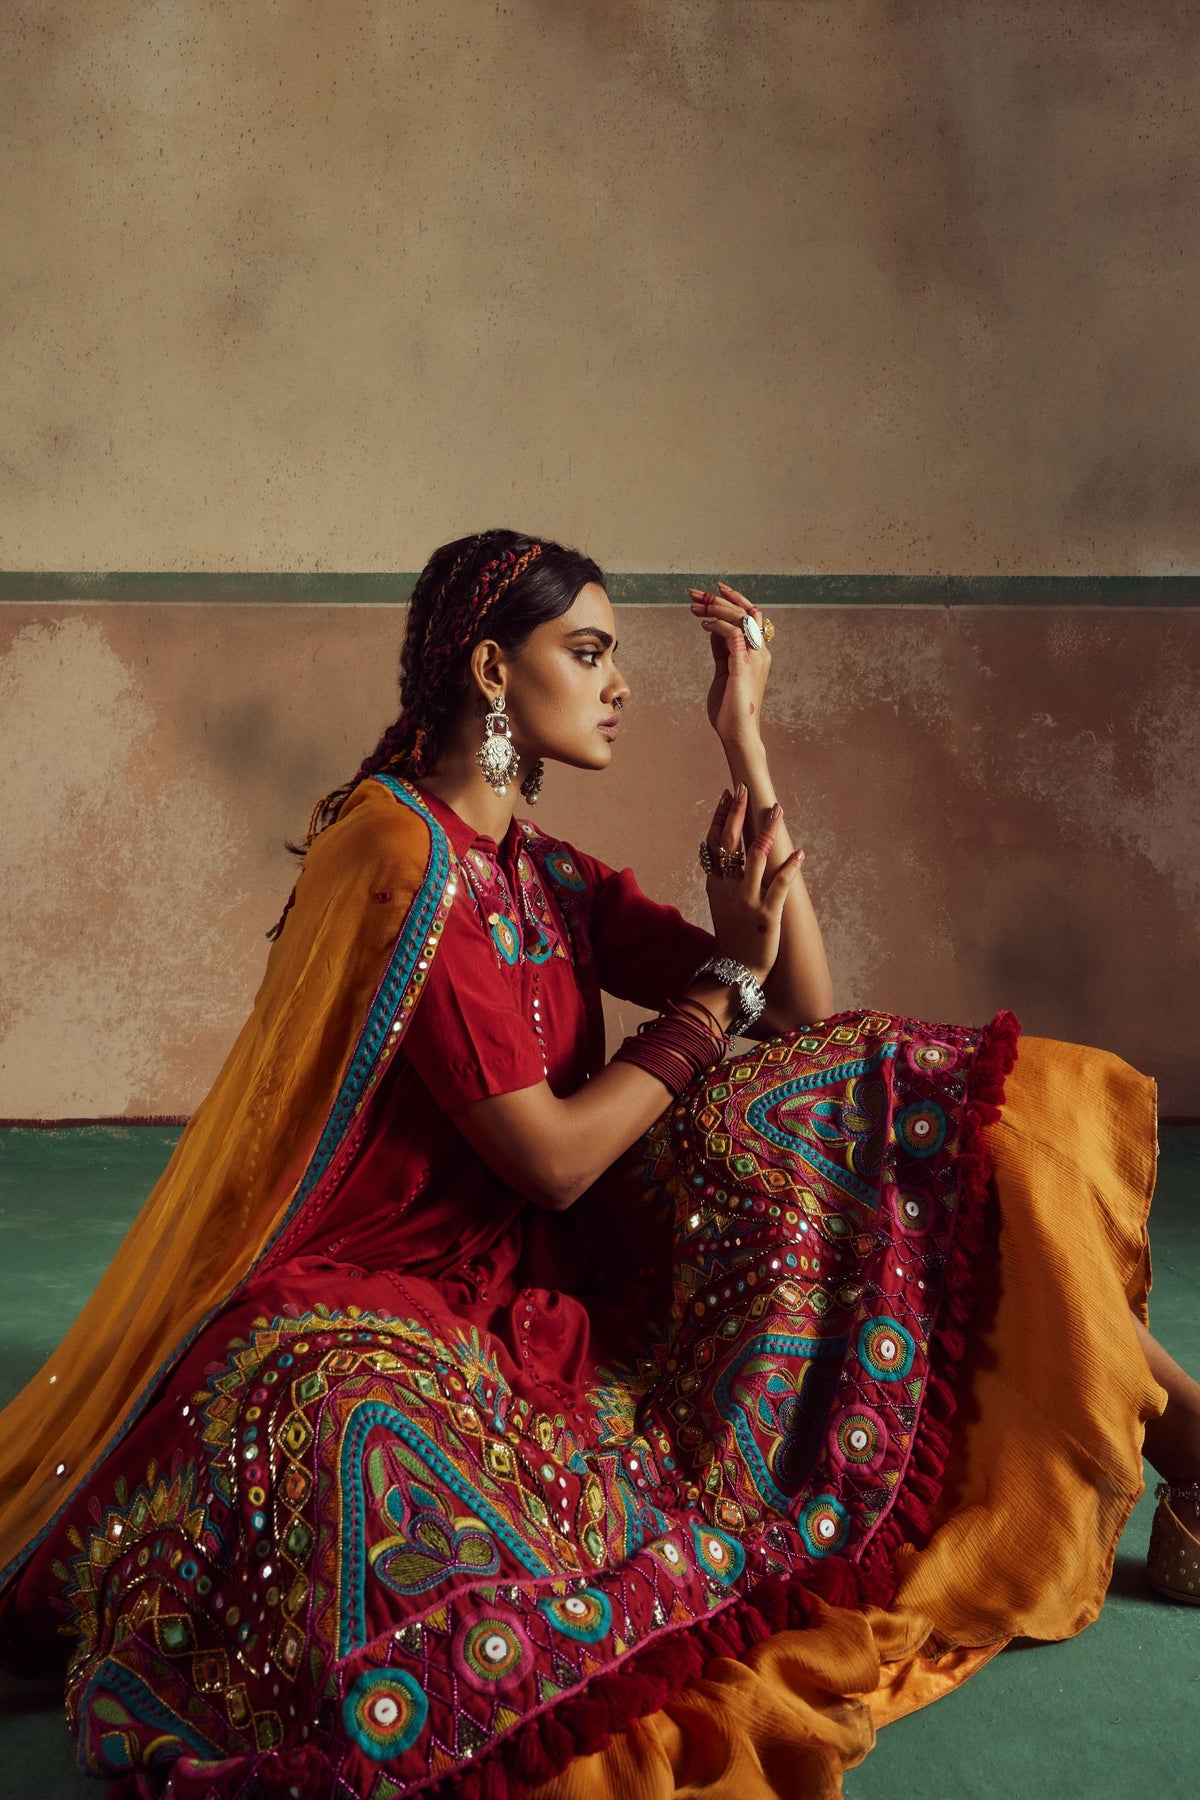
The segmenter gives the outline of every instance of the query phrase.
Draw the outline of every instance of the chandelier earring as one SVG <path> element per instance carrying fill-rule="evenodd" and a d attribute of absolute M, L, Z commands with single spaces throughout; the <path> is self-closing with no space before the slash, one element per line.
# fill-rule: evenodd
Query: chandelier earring
<path fill-rule="evenodd" d="M 544 762 L 539 758 L 533 764 L 530 770 L 521 783 L 520 791 L 529 805 L 536 805 L 540 797 L 544 776 Z"/>
<path fill-rule="evenodd" d="M 476 760 L 488 784 L 499 797 L 504 795 L 510 782 L 514 781 L 519 764 L 519 755 L 513 743 L 503 694 L 497 694 L 492 700 L 484 722 L 484 739 L 476 753 Z"/>

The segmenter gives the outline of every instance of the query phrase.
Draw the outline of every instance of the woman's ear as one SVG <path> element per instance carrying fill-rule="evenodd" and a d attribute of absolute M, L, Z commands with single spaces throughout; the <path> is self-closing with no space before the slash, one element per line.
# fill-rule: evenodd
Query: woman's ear
<path fill-rule="evenodd" d="M 495 694 L 504 690 L 503 666 L 503 653 L 499 644 L 493 640 L 484 640 L 475 646 L 470 656 L 469 667 L 472 684 L 488 704 Z"/>

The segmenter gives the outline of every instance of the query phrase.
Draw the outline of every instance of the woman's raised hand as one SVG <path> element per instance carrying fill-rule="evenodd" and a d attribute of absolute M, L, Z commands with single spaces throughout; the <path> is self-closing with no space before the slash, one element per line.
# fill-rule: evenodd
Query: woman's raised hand
<path fill-rule="evenodd" d="M 709 634 L 715 668 L 707 699 L 708 716 L 713 727 L 725 745 L 745 744 L 758 738 L 761 722 L 763 698 L 771 660 L 768 644 L 751 651 L 742 628 L 742 620 L 749 616 L 762 625 L 762 614 L 746 597 L 725 583 L 719 584 L 717 594 L 695 588 L 689 589 L 692 612 Z"/>
<path fill-rule="evenodd" d="M 761 983 L 771 971 L 779 951 L 782 912 L 788 892 L 804 859 L 803 850 L 795 850 L 780 866 L 770 880 L 764 880 L 768 859 L 782 815 L 777 803 L 767 810 L 753 835 L 746 842 L 748 792 L 741 783 L 735 793 L 723 792 L 705 839 L 712 865 L 707 875 L 707 894 L 719 953 L 745 965 Z"/>

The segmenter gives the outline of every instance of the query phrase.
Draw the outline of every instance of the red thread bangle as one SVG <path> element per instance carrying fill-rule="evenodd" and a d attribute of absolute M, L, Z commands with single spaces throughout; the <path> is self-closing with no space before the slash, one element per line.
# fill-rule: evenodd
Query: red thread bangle
<path fill-rule="evenodd" d="M 672 1012 L 683 1011 L 690 1007 L 697 1007 L 710 1022 L 713 1035 L 725 1040 L 728 1034 L 715 1013 L 703 1002 L 693 996 L 685 995 L 680 1001 L 669 1003 L 669 1008 Z"/>
<path fill-rule="evenodd" d="M 670 1015 L 643 1022 L 635 1036 L 626 1039 L 615 1053 L 613 1060 L 621 1060 L 643 1068 L 676 1095 L 680 1094 L 700 1076 L 722 1060 L 725 1048 L 724 1036 L 717 1042 L 706 1027 L 680 1008 L 672 1006 Z"/>

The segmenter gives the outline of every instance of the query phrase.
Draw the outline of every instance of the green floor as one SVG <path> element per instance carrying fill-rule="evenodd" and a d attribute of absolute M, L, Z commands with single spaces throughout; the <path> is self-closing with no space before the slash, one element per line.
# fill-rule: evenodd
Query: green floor
<path fill-rule="evenodd" d="M 885 1731 L 865 1764 L 846 1777 L 850 1800 L 965 1800 L 978 1796 L 1067 1800 L 1191 1800 L 1200 1789 L 1200 1610 L 1158 1602 L 1144 1581 L 1143 1563 L 1153 1503 L 1147 1495 L 1137 1509 L 1121 1544 L 1109 1599 L 1097 1624 L 1069 1644 L 1009 1649 L 954 1695 Z M 169 1154 L 178 1133 L 156 1128 L 89 1128 L 58 1131 L 0 1131 L 0 1401 L 6 1400 L 36 1371 L 78 1309 Z M 1200 1369 L 1200 1128 L 1164 1130 L 1160 1182 L 1152 1220 L 1155 1269 L 1155 1331 L 1181 1361 Z M 66 1800 L 102 1791 L 74 1773 L 71 1747 L 54 1690 L 0 1678 L 0 1795 L 9 1800 Z"/>

